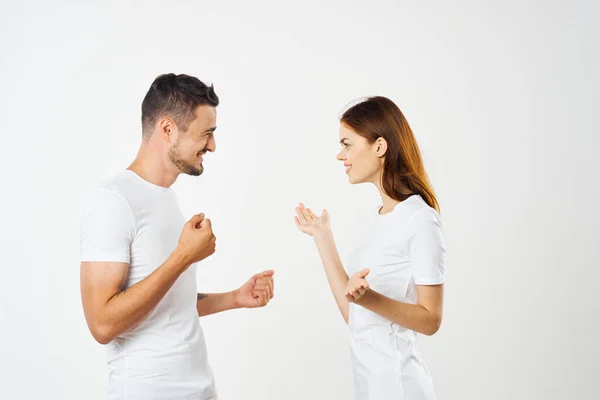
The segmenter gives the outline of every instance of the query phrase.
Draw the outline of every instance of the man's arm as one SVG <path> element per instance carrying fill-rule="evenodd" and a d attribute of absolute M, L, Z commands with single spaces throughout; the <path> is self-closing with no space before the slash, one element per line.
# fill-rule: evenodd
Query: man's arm
<path fill-rule="evenodd" d="M 123 291 L 122 288 L 130 265 L 122 262 L 88 261 L 81 262 L 81 293 L 84 312 L 89 329 L 96 340 L 103 344 L 107 344 L 117 336 L 131 329 L 141 322 L 165 295 L 177 279 L 191 264 L 200 261 L 214 253 L 216 240 L 212 232 L 210 220 L 204 219 L 204 215 L 198 214 L 185 224 L 176 248 L 166 261 L 152 273 L 141 281 Z"/>
<path fill-rule="evenodd" d="M 183 257 L 174 252 L 162 265 L 146 278 L 125 290 L 121 290 L 129 266 L 125 263 L 103 262 L 81 262 L 81 293 L 84 312 L 88 326 L 94 338 L 101 344 L 106 344 L 110 342 L 117 336 L 131 329 L 141 322 L 166 294 L 183 271 L 189 267 Z"/>
<path fill-rule="evenodd" d="M 240 306 L 235 303 L 235 291 L 224 293 L 218 293 L 206 294 L 198 293 L 197 300 L 197 308 L 198 316 L 201 317 L 225 311 L 240 308 Z"/>
<path fill-rule="evenodd" d="M 254 308 L 266 306 L 274 296 L 274 270 L 268 270 L 254 275 L 243 285 L 239 288 L 233 291 L 225 293 L 209 294 L 198 293 L 197 298 L 197 312 L 200 317 L 238 308 Z"/>

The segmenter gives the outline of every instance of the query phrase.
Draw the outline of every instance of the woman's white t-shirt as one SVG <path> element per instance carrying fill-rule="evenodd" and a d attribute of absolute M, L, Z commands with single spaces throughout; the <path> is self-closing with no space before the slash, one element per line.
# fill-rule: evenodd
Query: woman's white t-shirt
<path fill-rule="evenodd" d="M 376 211 L 362 243 L 350 256 L 347 264 L 349 276 L 367 267 L 371 272 L 366 278 L 372 290 L 396 300 L 416 304 L 416 285 L 436 285 L 444 283 L 445 267 L 445 247 L 439 214 L 418 195 L 413 195 L 396 206 L 391 212 L 381 215 Z M 376 399 L 380 400 L 393 399 L 430 400 L 435 398 L 431 377 L 415 346 L 416 336 L 415 332 L 392 322 L 358 305 L 351 303 L 349 313 L 350 344 L 354 370 L 356 400 Z"/>

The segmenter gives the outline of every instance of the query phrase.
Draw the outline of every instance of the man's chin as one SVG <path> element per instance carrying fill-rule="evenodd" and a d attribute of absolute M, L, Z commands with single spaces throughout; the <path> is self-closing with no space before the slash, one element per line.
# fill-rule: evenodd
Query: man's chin
<path fill-rule="evenodd" d="M 202 168 L 199 169 L 195 168 L 194 170 L 190 171 L 191 172 L 187 175 L 196 176 L 201 176 L 204 171 L 204 169 Z"/>
<path fill-rule="evenodd" d="M 188 165 L 186 168 L 181 171 L 183 173 L 187 175 L 194 176 L 200 176 L 204 171 L 204 169 L 202 165 L 199 166 L 199 167 Z"/>

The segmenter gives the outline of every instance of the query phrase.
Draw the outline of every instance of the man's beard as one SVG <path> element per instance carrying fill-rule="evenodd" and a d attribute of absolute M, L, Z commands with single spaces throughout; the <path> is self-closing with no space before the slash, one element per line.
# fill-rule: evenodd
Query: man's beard
<path fill-rule="evenodd" d="M 198 176 L 202 174 L 204 169 L 202 164 L 195 165 L 185 160 L 182 156 L 179 149 L 179 145 L 177 142 L 169 151 L 169 155 L 170 159 L 173 163 L 182 173 L 193 176 Z"/>

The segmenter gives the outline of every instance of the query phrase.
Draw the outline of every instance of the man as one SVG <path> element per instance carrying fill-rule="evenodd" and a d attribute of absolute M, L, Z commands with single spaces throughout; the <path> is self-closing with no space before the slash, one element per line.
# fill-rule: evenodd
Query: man
<path fill-rule="evenodd" d="M 96 341 L 107 345 L 109 370 L 108 399 L 192 399 L 205 400 L 217 398 L 213 374 L 208 362 L 204 336 L 198 317 L 236 308 L 264 307 L 274 295 L 273 271 L 260 272 L 238 289 L 228 293 L 212 294 L 198 294 L 196 288 L 196 263 L 214 254 L 216 241 L 209 219 L 202 214 L 195 215 L 186 223 L 178 205 L 175 193 L 170 187 L 181 173 L 197 176 L 203 173 L 203 155 L 215 151 L 216 108 L 219 101 L 212 87 L 191 76 L 168 74 L 157 77 L 142 102 L 143 139 L 137 157 L 129 167 L 98 187 L 83 212 L 81 224 L 81 292 L 84 311 L 89 328 Z"/>

